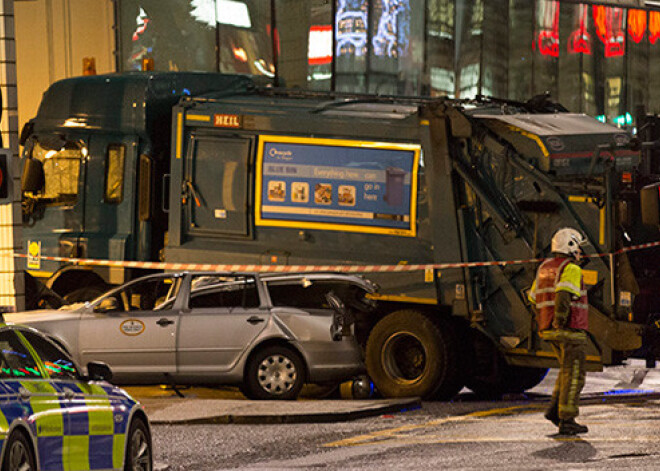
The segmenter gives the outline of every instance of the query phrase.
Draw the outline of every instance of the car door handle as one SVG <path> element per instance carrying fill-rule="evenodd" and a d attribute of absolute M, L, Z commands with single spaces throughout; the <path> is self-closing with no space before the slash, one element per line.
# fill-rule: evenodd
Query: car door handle
<path fill-rule="evenodd" d="M 252 316 L 247 319 L 248 324 L 249 323 L 255 325 L 257 324 L 265 321 L 265 319 L 257 316 Z"/>
<path fill-rule="evenodd" d="M 21 399 L 26 400 L 30 398 L 31 397 L 31 393 L 30 391 L 23 387 L 19 388 L 19 395 Z"/>
<path fill-rule="evenodd" d="M 63 389 L 64 397 L 66 400 L 72 400 L 75 394 L 74 391 L 68 388 L 65 388 Z"/>
<path fill-rule="evenodd" d="M 159 326 L 164 327 L 165 327 L 168 325 L 174 324 L 174 321 L 166 318 L 161 318 L 156 322 Z"/>

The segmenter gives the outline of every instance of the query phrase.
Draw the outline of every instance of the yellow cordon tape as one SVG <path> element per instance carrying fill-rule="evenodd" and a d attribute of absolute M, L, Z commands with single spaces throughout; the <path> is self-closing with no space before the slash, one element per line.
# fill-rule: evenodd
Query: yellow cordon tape
<path fill-rule="evenodd" d="M 82 265 L 148 269 L 203 271 L 280 273 L 309 272 L 375 273 L 390 272 L 408 272 L 430 270 L 443 270 L 457 268 L 467 268 L 491 266 L 501 266 L 536 263 L 540 263 L 547 259 L 543 258 L 502 261 L 425 264 L 369 265 L 266 265 L 244 264 L 211 264 L 121 261 L 44 256 L 40 256 L 40 260 L 63 262 Z M 584 255 L 585 258 L 599 258 L 613 256 L 633 251 L 656 247 L 660 246 L 660 241 L 626 247 L 611 253 L 607 253 Z M 13 255 L 22 258 L 28 258 L 27 254 L 17 254 Z"/>

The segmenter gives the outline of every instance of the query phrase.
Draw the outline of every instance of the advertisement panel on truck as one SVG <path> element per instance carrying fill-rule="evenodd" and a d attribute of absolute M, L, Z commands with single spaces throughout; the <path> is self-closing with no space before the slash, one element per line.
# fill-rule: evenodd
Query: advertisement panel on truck
<path fill-rule="evenodd" d="M 416 233 L 417 168 L 420 156 L 420 145 L 349 140 L 306 138 L 283 136 L 260 136 L 257 162 L 256 225 L 374 233 L 414 237 Z"/>

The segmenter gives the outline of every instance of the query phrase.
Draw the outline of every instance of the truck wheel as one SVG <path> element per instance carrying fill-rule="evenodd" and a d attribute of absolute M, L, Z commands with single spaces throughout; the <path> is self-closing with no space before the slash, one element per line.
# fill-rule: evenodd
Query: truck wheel
<path fill-rule="evenodd" d="M 435 323 L 427 315 L 415 310 L 401 310 L 388 315 L 378 322 L 370 333 L 366 348 L 366 367 L 370 376 L 380 393 L 387 397 L 398 397 L 417 396 L 427 399 L 449 399 L 458 393 L 462 387 L 461 376 L 458 363 L 458 351 L 454 342 L 453 331 L 449 323 L 438 319 Z"/>
<path fill-rule="evenodd" d="M 276 345 L 262 349 L 252 356 L 247 366 L 243 384 L 240 389 L 249 399 L 268 400 L 293 400 L 297 398 L 305 381 L 305 370 L 303 361 L 297 353 L 290 348 L 283 346 Z"/>
<path fill-rule="evenodd" d="M 64 299 L 69 303 L 91 301 L 101 295 L 110 288 L 106 286 L 92 285 L 76 289 L 64 295 Z"/>

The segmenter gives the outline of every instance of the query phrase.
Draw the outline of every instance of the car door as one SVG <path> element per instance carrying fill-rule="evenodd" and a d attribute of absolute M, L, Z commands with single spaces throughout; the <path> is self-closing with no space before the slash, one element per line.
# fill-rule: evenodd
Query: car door
<path fill-rule="evenodd" d="M 137 280 L 107 294 L 92 305 L 89 310 L 81 316 L 79 338 L 80 363 L 85 364 L 91 361 L 102 361 L 111 366 L 117 381 L 144 382 L 160 378 L 166 373 L 174 373 L 176 369 L 175 347 L 179 313 L 174 301 L 181 277 L 174 275 L 156 275 Z M 164 302 L 169 296 L 170 302 Z"/>
<path fill-rule="evenodd" d="M 57 391 L 60 404 L 64 407 L 66 420 L 64 424 L 64 451 L 65 469 L 104 469 L 117 468 L 122 461 L 113 466 L 114 434 L 113 406 L 106 391 L 99 385 L 82 381 L 77 367 L 69 355 L 41 335 L 28 331 L 23 331 L 22 334 L 32 347 L 40 359 L 51 380 L 50 384 Z"/>
<path fill-rule="evenodd" d="M 0 374 L 6 394 L 0 402 L 0 410 L 9 423 L 14 419 L 23 418 L 29 425 L 37 441 L 37 452 L 42 470 L 61 470 L 66 459 L 65 449 L 65 435 L 68 419 L 65 407 L 60 403 L 63 399 L 62 394 L 48 379 L 36 359 L 28 349 L 26 340 L 21 340 L 13 329 L 2 329 L 0 333 Z"/>
<path fill-rule="evenodd" d="M 189 299 L 186 308 L 182 310 L 177 347 L 178 375 L 194 373 L 220 373 L 229 371 L 234 367 L 243 353 L 254 341 L 270 322 L 270 311 L 263 305 L 255 277 L 240 275 L 194 275 L 191 279 Z"/>

